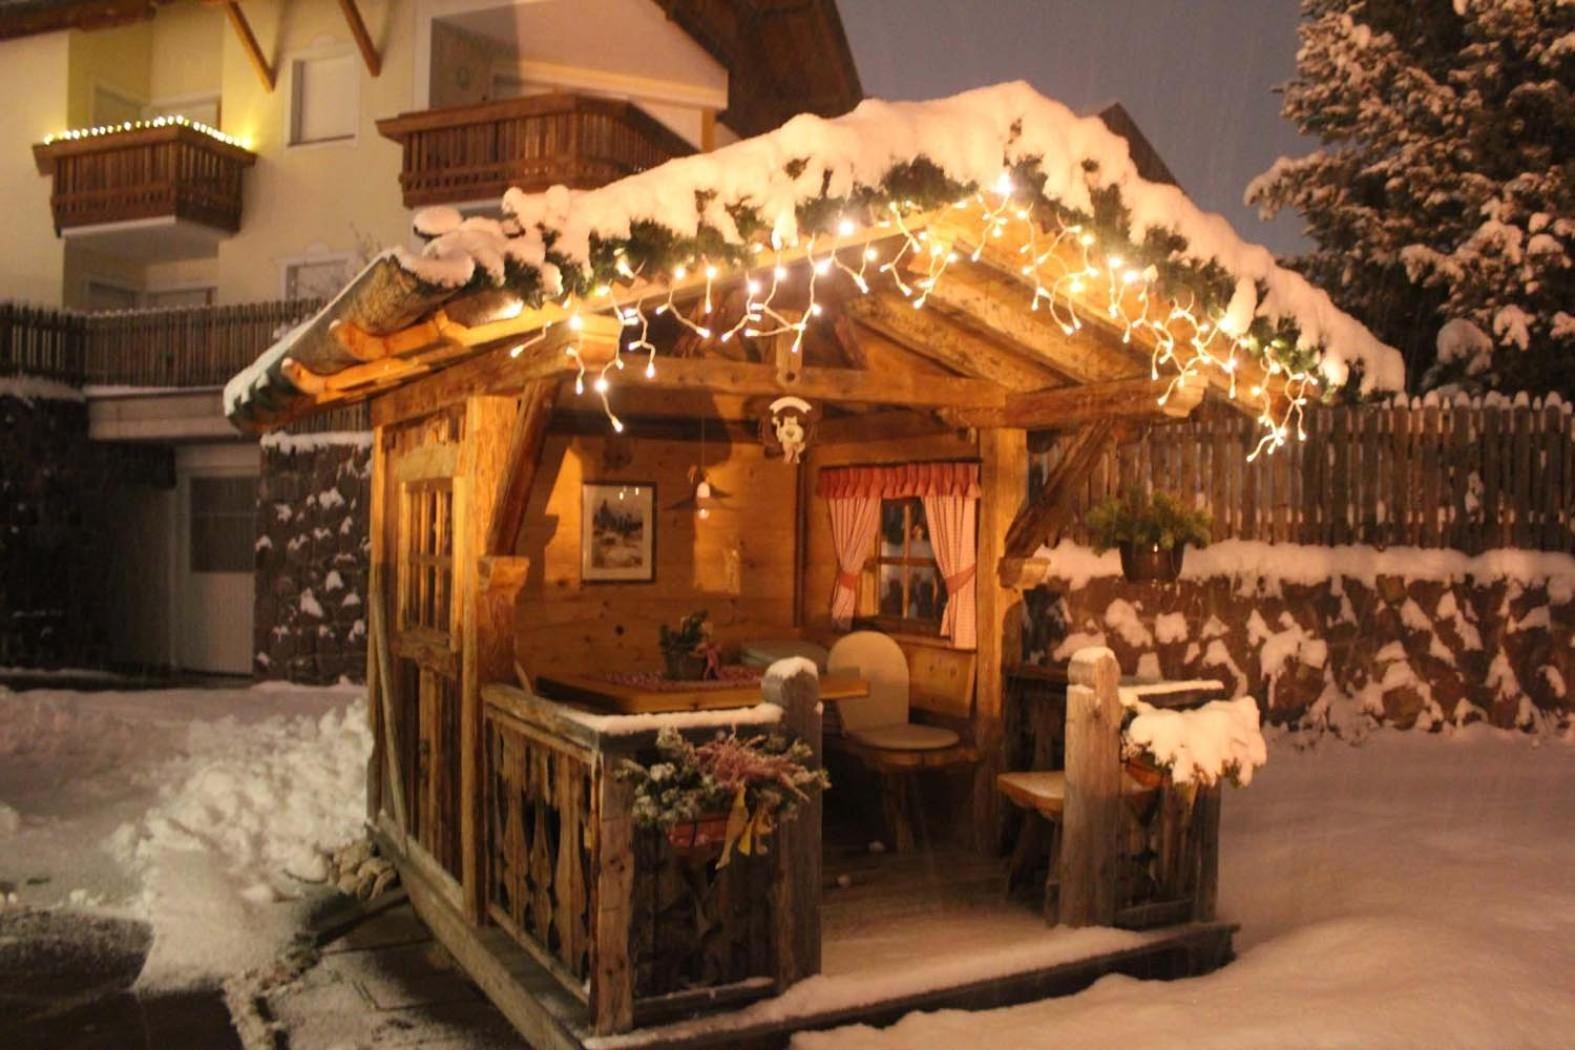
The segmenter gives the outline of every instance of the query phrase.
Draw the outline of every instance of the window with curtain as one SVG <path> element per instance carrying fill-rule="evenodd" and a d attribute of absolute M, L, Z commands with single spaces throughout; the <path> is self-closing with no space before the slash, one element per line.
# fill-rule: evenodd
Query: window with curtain
<path fill-rule="evenodd" d="M 931 633 L 939 630 L 945 602 L 944 582 L 938 566 L 922 501 L 915 497 L 882 500 L 880 529 L 875 559 L 877 588 L 878 623 L 890 629 Z"/>

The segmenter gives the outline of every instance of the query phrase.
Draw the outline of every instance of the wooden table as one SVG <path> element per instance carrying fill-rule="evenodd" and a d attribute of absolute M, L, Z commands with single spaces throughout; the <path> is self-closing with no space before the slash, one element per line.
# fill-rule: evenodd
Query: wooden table
<path fill-rule="evenodd" d="M 553 673 L 538 676 L 536 688 L 544 696 L 561 701 L 590 705 L 599 709 L 629 714 L 750 707 L 760 702 L 762 693 L 759 681 L 734 685 L 681 689 L 654 689 L 615 682 L 592 675 Z M 820 678 L 820 698 L 825 701 L 839 701 L 869 697 L 869 682 L 854 675 L 825 675 Z"/>

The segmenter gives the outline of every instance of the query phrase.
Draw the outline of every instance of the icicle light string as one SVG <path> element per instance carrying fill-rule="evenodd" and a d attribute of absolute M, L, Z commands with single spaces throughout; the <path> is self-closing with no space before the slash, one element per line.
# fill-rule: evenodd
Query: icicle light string
<path fill-rule="evenodd" d="M 1044 306 L 1052 322 L 1070 337 L 1082 329 L 1085 315 L 1100 308 L 1087 297 L 1095 288 L 1104 294 L 1106 323 L 1118 328 L 1124 344 L 1146 332 L 1151 338 L 1151 378 L 1160 379 L 1162 367 L 1175 369 L 1157 403 L 1164 405 L 1179 387 L 1215 370 L 1225 377 L 1229 397 L 1237 399 L 1240 356 L 1263 357 L 1265 370 L 1280 386 L 1278 398 L 1258 382 L 1247 393 L 1262 405 L 1256 419 L 1263 433 L 1248 460 L 1283 446 L 1293 436 L 1304 440 L 1304 408 L 1320 384 L 1314 371 L 1289 368 L 1278 354 L 1288 349 L 1279 338 L 1262 348 L 1254 335 L 1230 331 L 1223 311 L 1204 317 L 1193 297 L 1159 302 L 1160 275 L 1156 266 L 1130 266 L 1122 254 L 1101 250 L 1097 237 L 1083 225 L 1055 217 L 1053 230 L 1042 227 L 1030 205 L 1019 200 L 1009 171 L 990 188 L 955 202 L 956 210 L 979 210 L 981 238 L 968 257 L 978 262 L 992 240 L 1004 239 L 1015 225 L 1022 230 L 1020 275 L 1033 283 L 1030 310 Z M 620 307 L 610 286 L 597 287 L 592 297 L 606 297 L 625 328 L 638 329 L 627 350 L 645 353 L 644 377 L 656 378 L 657 349 L 650 339 L 650 319 L 670 312 L 677 323 L 703 339 L 759 338 L 792 334 L 791 352 L 800 353 L 811 321 L 824 313 L 818 297 L 822 281 L 841 273 L 860 295 L 872 292 L 872 278 L 884 274 L 915 309 L 921 309 L 959 255 L 953 246 L 927 229 L 913 230 L 905 220 L 920 209 L 910 201 L 889 201 L 872 227 L 895 232 L 896 247 L 886 259 L 850 218 L 838 217 L 831 234 L 811 235 L 803 251 L 807 272 L 803 315 L 785 313 L 774 304 L 789 271 L 781 261 L 782 243 L 773 232 L 769 266 L 742 266 L 744 300 L 741 314 L 729 327 L 721 328 L 715 282 L 725 274 L 716 262 L 701 256 L 673 268 L 666 287 Z M 611 376 L 625 367 L 621 344 L 591 382 L 615 431 L 624 427 L 610 407 Z M 675 298 L 694 272 L 705 276 L 699 321 L 686 316 Z M 564 351 L 577 363 L 576 394 L 584 394 L 588 372 L 577 341 Z M 619 251 L 613 266 L 629 285 L 641 278 Z M 576 333 L 584 326 L 572 295 L 564 303 Z M 545 332 L 511 351 L 515 356 L 544 337 Z M 753 255 L 765 255 L 766 246 L 756 243 L 747 249 Z M 661 301 L 648 316 L 644 303 L 658 297 Z"/>

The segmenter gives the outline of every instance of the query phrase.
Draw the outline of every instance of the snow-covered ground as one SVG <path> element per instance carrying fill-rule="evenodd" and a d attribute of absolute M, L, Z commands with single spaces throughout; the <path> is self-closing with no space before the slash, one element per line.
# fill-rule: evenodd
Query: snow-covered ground
<path fill-rule="evenodd" d="M 1357 748 L 1331 739 L 1306 752 L 1279 741 L 1248 789 L 1226 791 L 1220 916 L 1241 923 L 1237 962 L 1208 977 L 1163 984 L 1110 976 L 1076 996 L 980 1013 L 916 1013 L 882 1032 L 859 1026 L 796 1038 L 799 1050 L 849 1050 L 984 1045 L 997 1049 L 1098 1047 L 1138 1042 L 1148 1048 L 1384 1047 L 1558 1048 L 1575 1044 L 1575 742 L 1474 728 L 1449 736 L 1382 731 Z"/>
<path fill-rule="evenodd" d="M 360 688 L 311 689 L 260 687 L 252 689 L 76 692 L 55 690 L 0 693 L 0 906 L 67 907 L 142 918 L 151 923 L 155 940 L 139 982 L 146 989 L 209 982 L 272 961 L 298 928 L 305 903 L 322 888 L 323 852 L 356 836 L 363 820 L 365 764 L 370 745 Z"/>

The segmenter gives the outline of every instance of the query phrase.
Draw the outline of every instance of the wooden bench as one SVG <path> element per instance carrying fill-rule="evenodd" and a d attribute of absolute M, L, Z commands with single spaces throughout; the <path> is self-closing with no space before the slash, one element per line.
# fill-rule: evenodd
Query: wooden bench
<path fill-rule="evenodd" d="M 827 745 L 850 755 L 879 777 L 885 820 L 892 839 L 891 846 L 900 852 L 914 848 L 911 805 L 916 788 L 912 777 L 921 772 L 966 767 L 977 763 L 979 754 L 971 739 L 971 720 L 978 655 L 973 651 L 953 649 L 940 644 L 898 638 L 909 669 L 910 718 L 915 722 L 950 727 L 961 738 L 957 744 L 945 748 L 922 750 L 874 747 L 845 737 L 827 739 Z"/>

